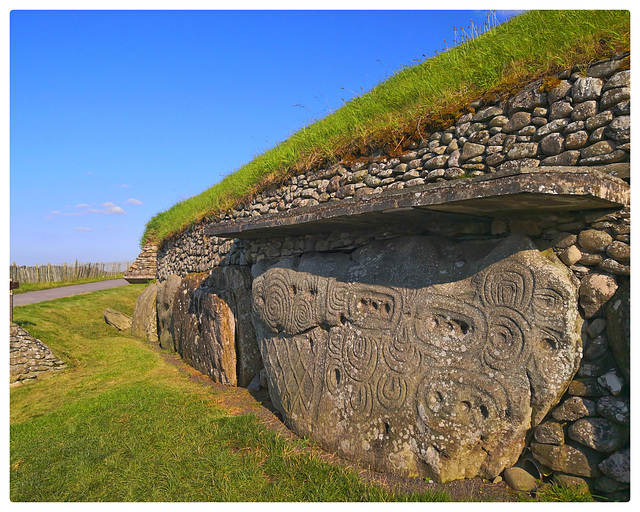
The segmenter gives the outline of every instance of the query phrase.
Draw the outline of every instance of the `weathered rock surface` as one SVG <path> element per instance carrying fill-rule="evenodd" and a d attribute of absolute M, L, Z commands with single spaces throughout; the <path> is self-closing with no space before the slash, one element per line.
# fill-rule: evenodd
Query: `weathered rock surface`
<path fill-rule="evenodd" d="M 132 318 L 118 311 L 111 308 L 106 308 L 104 311 L 104 318 L 106 323 L 116 328 L 121 331 L 130 331 L 132 322 Z"/>
<path fill-rule="evenodd" d="M 588 274 L 582 281 L 580 285 L 580 304 L 583 308 L 586 318 L 592 318 L 602 313 L 602 308 L 606 303 L 614 294 L 618 287 L 614 279 L 610 276 L 602 274 Z"/>
<path fill-rule="evenodd" d="M 630 448 L 615 453 L 610 456 L 599 464 L 599 469 L 606 475 L 620 482 L 630 483 Z"/>
<path fill-rule="evenodd" d="M 138 297 L 135 305 L 131 328 L 131 334 L 134 336 L 144 338 L 151 342 L 158 342 L 157 321 L 157 295 L 158 287 L 157 283 L 152 283 L 143 290 Z"/>
<path fill-rule="evenodd" d="M 185 361 L 199 371 L 208 375 L 216 382 L 234 386 L 248 386 L 262 367 L 260 355 L 251 321 L 251 287 L 250 270 L 245 267 L 218 267 L 210 273 L 190 274 L 183 279 L 177 293 L 173 307 L 173 334 L 177 351 Z"/>
<path fill-rule="evenodd" d="M 626 445 L 629 439 L 629 430 L 604 418 L 582 418 L 571 425 L 568 430 L 569 437 L 574 440 L 599 452 L 610 453 L 620 449 Z"/>
<path fill-rule="evenodd" d="M 627 282 L 618 288 L 615 294 L 609 302 L 606 309 L 608 339 L 617 363 L 624 376 L 628 383 L 630 383 L 630 340 L 631 336 L 630 327 L 630 282 Z"/>
<path fill-rule="evenodd" d="M 530 446 L 532 453 L 536 460 L 553 470 L 574 475 L 595 478 L 601 475 L 598 465 L 604 459 L 603 455 L 587 447 L 582 446 L 560 445 L 562 446 L 543 444 L 533 441 Z"/>
<path fill-rule="evenodd" d="M 270 268 L 265 260 L 253 266 L 254 323 L 267 373 L 272 400 L 296 433 L 314 438 L 326 448 L 384 471 L 427 476 L 442 481 L 479 476 L 492 479 L 518 460 L 528 428 L 539 423 L 561 396 L 578 367 L 580 339 L 576 281 L 567 269 L 554 256 L 544 257 L 525 236 L 514 235 L 503 241 L 470 241 L 457 243 L 438 237 L 415 236 L 370 243 L 350 254 L 311 254 L 283 260 Z"/>
<path fill-rule="evenodd" d="M 228 343 L 230 349 L 236 353 L 236 385 L 243 387 L 248 386 L 252 380 L 263 368 L 262 361 L 251 317 L 251 306 L 252 302 L 251 289 L 251 273 L 248 267 L 227 266 L 214 269 L 198 291 L 197 300 L 208 300 L 207 295 L 214 295 L 218 299 L 211 299 L 218 303 L 224 303 L 233 317 L 234 330 Z M 215 322 L 215 318 L 212 316 L 208 321 Z"/>
<path fill-rule="evenodd" d="M 170 274 L 165 281 L 158 283 L 157 298 L 157 324 L 159 343 L 161 348 L 175 353 L 176 349 L 173 334 L 173 307 L 177 291 L 181 283 L 181 279 L 178 275 Z"/>

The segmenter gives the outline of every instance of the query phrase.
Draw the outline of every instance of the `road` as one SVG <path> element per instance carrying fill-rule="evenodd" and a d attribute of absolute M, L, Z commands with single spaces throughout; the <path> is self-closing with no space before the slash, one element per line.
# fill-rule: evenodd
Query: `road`
<path fill-rule="evenodd" d="M 45 290 L 14 294 L 13 299 L 13 306 L 18 306 L 38 303 L 44 301 L 86 293 L 128 285 L 129 283 L 124 279 L 110 280 L 84 284 L 67 286 Z"/>

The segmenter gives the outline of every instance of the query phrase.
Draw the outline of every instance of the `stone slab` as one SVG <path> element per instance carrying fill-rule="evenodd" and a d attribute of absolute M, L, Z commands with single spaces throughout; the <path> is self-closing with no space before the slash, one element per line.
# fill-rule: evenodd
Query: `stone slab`
<path fill-rule="evenodd" d="M 401 223 L 421 223 L 440 215 L 440 220 L 447 220 L 446 215 L 468 216 L 489 216 L 518 212 L 565 211 L 620 207 L 630 203 L 630 188 L 626 182 L 606 173 L 606 168 L 542 167 L 503 171 L 474 178 L 429 184 L 321 204 L 258 217 L 211 224 L 205 228 L 205 234 L 232 238 L 253 238 L 265 236 L 301 234 L 359 228 L 376 227 Z"/>
<path fill-rule="evenodd" d="M 502 241 L 479 240 L 455 242 L 440 236 L 412 236 L 373 242 L 349 254 L 310 253 L 273 264 L 263 260 L 252 267 L 254 322 L 274 406 L 282 413 L 286 423 L 299 435 L 308 435 L 328 450 L 382 471 L 431 478 L 441 482 L 478 476 L 492 479 L 519 459 L 528 429 L 539 424 L 561 397 L 577 369 L 580 358 L 580 319 L 577 307 L 577 279 L 552 253 L 540 253 L 526 236 L 514 235 Z"/>

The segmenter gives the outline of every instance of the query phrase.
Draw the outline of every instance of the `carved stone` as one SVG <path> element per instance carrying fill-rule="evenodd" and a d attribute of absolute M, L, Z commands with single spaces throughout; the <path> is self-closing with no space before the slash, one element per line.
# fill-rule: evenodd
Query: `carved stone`
<path fill-rule="evenodd" d="M 524 445 L 526 431 L 538 424 L 558 401 L 578 367 L 580 356 L 580 319 L 577 310 L 577 281 L 552 254 L 541 254 L 525 236 L 514 235 L 503 241 L 475 241 L 455 242 L 439 237 L 416 236 L 369 244 L 351 254 L 307 254 L 298 259 L 283 260 L 270 267 L 264 260 L 253 266 L 254 323 L 267 374 L 271 398 L 292 429 L 300 435 L 308 435 L 329 450 L 383 472 L 430 477 L 441 482 L 478 476 L 491 479 L 516 462 Z"/>

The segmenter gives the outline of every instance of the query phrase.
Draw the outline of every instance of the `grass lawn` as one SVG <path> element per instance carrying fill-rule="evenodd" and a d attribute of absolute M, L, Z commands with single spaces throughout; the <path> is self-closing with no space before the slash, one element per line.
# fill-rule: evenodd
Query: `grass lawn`
<path fill-rule="evenodd" d="M 113 276 L 103 277 L 84 278 L 65 281 L 53 282 L 42 282 L 28 283 L 20 282 L 19 287 L 12 292 L 15 294 L 25 293 L 27 292 L 43 290 L 66 286 L 82 284 L 123 278 L 124 272 Z"/>
<path fill-rule="evenodd" d="M 217 404 L 214 389 L 190 380 L 150 345 L 106 325 L 101 312 L 109 306 L 131 316 L 137 296 L 145 285 L 130 286 L 14 308 L 14 320 L 50 347 L 57 356 L 69 364 L 67 371 L 31 384 L 10 389 L 10 497 L 12 501 L 97 501 L 447 501 L 449 496 L 442 492 L 400 495 L 361 480 L 356 472 L 346 467 L 327 463 L 313 450 L 303 449 L 305 440 L 290 440 L 266 427 L 254 414 L 233 415 Z"/>

